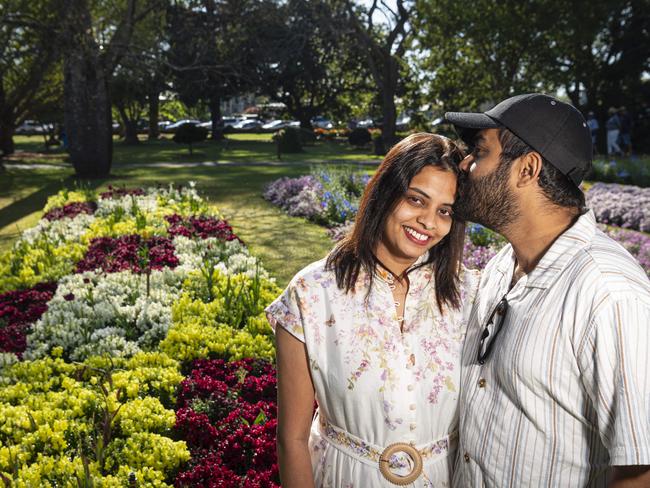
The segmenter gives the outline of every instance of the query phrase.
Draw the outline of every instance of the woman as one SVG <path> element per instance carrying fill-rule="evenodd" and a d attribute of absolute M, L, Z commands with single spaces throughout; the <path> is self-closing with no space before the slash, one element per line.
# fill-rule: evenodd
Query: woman
<path fill-rule="evenodd" d="M 398 485 L 448 487 L 455 453 L 460 354 L 468 314 L 478 283 L 478 276 L 460 270 L 465 225 L 452 217 L 461 152 L 450 140 L 440 136 L 422 133 L 407 137 L 391 149 L 364 192 L 353 231 L 324 259 L 308 266 L 296 275 L 283 294 L 267 308 L 267 316 L 276 333 L 278 378 L 278 454 L 283 488 L 304 487 L 361 488 Z M 313 417 L 314 397 L 317 403 L 317 414 Z"/>

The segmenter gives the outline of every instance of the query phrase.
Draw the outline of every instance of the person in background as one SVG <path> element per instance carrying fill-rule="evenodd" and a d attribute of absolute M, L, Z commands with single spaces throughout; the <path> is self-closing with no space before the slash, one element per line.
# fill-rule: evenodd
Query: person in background
<path fill-rule="evenodd" d="M 598 153 L 597 152 L 597 133 L 600 127 L 598 122 L 593 111 L 589 111 L 586 122 L 591 134 L 592 143 L 594 154 Z"/>
<path fill-rule="evenodd" d="M 622 154 L 618 141 L 621 127 L 621 122 L 617 111 L 614 107 L 610 107 L 608 111 L 609 116 L 606 122 L 607 140 L 607 155 L 610 156 L 618 155 Z"/>
<path fill-rule="evenodd" d="M 619 116 L 620 124 L 619 145 L 622 152 L 627 157 L 631 156 L 632 152 L 632 142 L 631 138 L 632 126 L 633 122 L 631 116 L 624 105 L 620 110 Z"/>
<path fill-rule="evenodd" d="M 407 137 L 391 149 L 366 187 L 352 232 L 323 259 L 306 267 L 294 277 L 283 294 L 267 308 L 267 316 L 276 333 L 278 384 L 278 456 L 282 488 L 390 487 L 396 484 L 421 488 L 450 486 L 455 453 L 460 372 L 459 361 L 469 311 L 478 282 L 478 273 L 464 270 L 461 265 L 465 223 L 454 218 L 451 208 L 456 198 L 458 164 L 463 157 L 459 148 L 448 138 L 421 132 Z M 314 417 L 314 398 L 319 406 Z"/>

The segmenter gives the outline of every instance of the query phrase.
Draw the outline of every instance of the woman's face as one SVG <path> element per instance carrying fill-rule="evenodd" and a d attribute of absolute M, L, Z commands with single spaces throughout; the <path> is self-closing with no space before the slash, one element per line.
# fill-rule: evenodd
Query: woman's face
<path fill-rule="evenodd" d="M 394 260 L 404 262 L 413 262 L 439 242 L 450 232 L 452 221 L 452 207 L 455 198 L 457 181 L 456 177 L 452 172 L 439 169 L 432 166 L 426 166 L 412 178 L 407 191 L 401 198 L 387 219 L 382 240 L 380 247 L 384 248 L 382 254 L 386 253 Z"/>

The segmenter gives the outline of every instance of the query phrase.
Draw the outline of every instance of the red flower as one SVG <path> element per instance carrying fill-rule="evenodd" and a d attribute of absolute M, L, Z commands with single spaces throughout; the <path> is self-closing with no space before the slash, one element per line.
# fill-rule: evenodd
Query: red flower
<path fill-rule="evenodd" d="M 186 237 L 199 237 L 203 239 L 210 237 L 215 237 L 224 241 L 238 240 L 243 243 L 234 233 L 233 229 L 226 220 L 222 220 L 206 216 L 193 216 L 186 219 L 176 213 L 165 217 L 169 225 L 168 232 L 171 236 L 182 235 Z"/>
<path fill-rule="evenodd" d="M 57 283 L 41 283 L 29 289 L 9 292 L 0 295 L 0 352 L 15 352 L 20 358 L 26 347 L 26 335 L 29 331 L 30 325 L 38 320 L 47 309 L 47 302 L 52 298 L 57 287 Z"/>
<path fill-rule="evenodd" d="M 93 239 L 85 256 L 77 265 L 76 272 L 81 272 L 100 269 L 106 272 L 116 272 L 128 270 L 138 273 L 146 271 L 147 267 L 151 269 L 161 269 L 166 266 L 172 268 L 178 265 L 179 261 L 174 253 L 175 249 L 170 239 L 165 237 L 155 236 L 145 241 L 137 234 L 125 235 L 118 238 L 105 237 Z M 142 254 L 146 254 L 147 258 L 143 261 Z"/>
<path fill-rule="evenodd" d="M 97 208 L 96 202 L 74 202 L 65 205 L 62 207 L 56 207 L 47 212 L 43 217 L 44 218 L 51 221 L 58 220 L 65 218 L 72 218 L 82 213 L 90 214 L 94 214 Z"/>

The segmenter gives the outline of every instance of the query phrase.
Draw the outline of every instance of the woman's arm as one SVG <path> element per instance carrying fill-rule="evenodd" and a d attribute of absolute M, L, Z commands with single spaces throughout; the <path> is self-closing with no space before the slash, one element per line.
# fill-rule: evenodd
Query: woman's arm
<path fill-rule="evenodd" d="M 308 442 L 314 407 L 314 389 L 309 370 L 305 345 L 290 334 L 282 327 L 276 327 L 276 345 L 278 392 L 278 418 L 277 441 L 278 457 L 282 488 L 314 488 L 311 460 L 308 447 Z"/>

